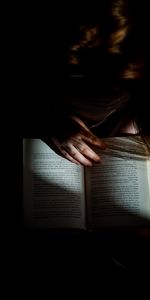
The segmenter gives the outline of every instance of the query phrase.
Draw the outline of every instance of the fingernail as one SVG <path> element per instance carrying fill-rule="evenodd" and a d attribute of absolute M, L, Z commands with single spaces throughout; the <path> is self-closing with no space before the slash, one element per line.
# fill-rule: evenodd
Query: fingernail
<path fill-rule="evenodd" d="M 93 166 L 94 165 L 90 162 L 88 162 L 87 165 L 87 166 L 91 167 L 89 166 Z"/>
<path fill-rule="evenodd" d="M 93 163 L 95 164 L 93 165 L 96 165 L 100 163 L 101 163 L 101 158 L 100 158 L 96 160 L 95 159 Z"/>
<path fill-rule="evenodd" d="M 101 158 L 100 157 L 96 159 L 98 160 L 94 161 L 97 163 L 101 162 Z"/>

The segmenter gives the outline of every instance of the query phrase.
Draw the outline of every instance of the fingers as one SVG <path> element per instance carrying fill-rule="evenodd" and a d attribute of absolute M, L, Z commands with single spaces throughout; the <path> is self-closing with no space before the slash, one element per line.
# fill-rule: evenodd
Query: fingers
<path fill-rule="evenodd" d="M 96 163 L 97 163 L 101 161 L 101 158 L 87 145 L 83 142 L 79 144 L 74 144 L 74 145 L 70 143 L 70 144 L 63 146 L 63 153 L 66 152 L 65 155 L 66 158 L 67 156 L 69 160 L 69 156 L 73 158 L 74 159 L 79 163 L 85 166 L 92 166 L 94 161 Z M 66 155 L 67 152 L 69 155 L 68 157 L 67 153 Z M 62 147 L 61 148 L 62 150 Z"/>
<path fill-rule="evenodd" d="M 94 162 L 95 163 L 99 163 L 101 160 L 101 158 L 85 143 L 84 142 L 81 137 L 77 136 L 79 137 L 74 138 L 72 137 L 71 141 L 61 144 L 60 143 L 56 138 L 52 138 L 59 152 L 56 153 L 64 157 L 73 163 L 78 164 L 80 164 L 84 166 L 92 166 Z"/>
<path fill-rule="evenodd" d="M 100 159 L 99 155 L 96 154 L 95 151 L 90 148 L 87 144 L 82 141 L 84 140 L 79 141 L 81 142 L 71 139 L 75 142 L 73 144 L 76 149 L 83 155 L 87 157 L 85 158 L 87 158 L 95 162 L 99 162 L 101 161 L 101 157 Z"/>
<path fill-rule="evenodd" d="M 85 125 L 83 121 L 81 121 L 78 117 L 74 116 L 72 116 L 72 120 L 73 120 L 80 126 L 80 130 L 83 140 L 93 145 L 102 149 L 106 149 L 106 144 L 91 132 L 89 128 Z"/>
<path fill-rule="evenodd" d="M 60 149 L 61 152 L 65 158 L 71 162 L 76 164 L 79 165 L 80 163 L 74 158 L 70 155 L 69 154 L 65 149 Z"/>
<path fill-rule="evenodd" d="M 57 154 L 62 156 L 66 158 L 68 160 L 72 162 L 72 163 L 79 164 L 79 162 L 68 153 L 65 149 L 65 148 L 60 146 L 59 142 L 56 138 L 52 137 L 51 138 L 52 142 L 53 140 L 54 145 L 56 146 L 52 148 Z"/>
<path fill-rule="evenodd" d="M 72 145 L 71 144 L 68 150 L 69 152 L 70 150 L 70 155 L 79 163 L 84 166 L 92 166 L 92 162 L 88 159 L 81 153 Z"/>
<path fill-rule="evenodd" d="M 93 166 L 92 161 L 97 163 L 100 162 L 100 157 L 88 146 L 83 142 L 77 143 L 77 140 L 76 143 L 74 141 L 75 147 L 71 142 L 65 143 L 67 144 L 60 145 L 59 141 L 55 138 L 52 139 L 59 150 L 60 154 L 61 155 L 71 162 L 76 164 L 80 164 L 84 166 Z M 58 154 L 58 151 L 57 152 Z"/>
<path fill-rule="evenodd" d="M 93 162 L 97 163 L 101 161 L 101 158 L 87 145 L 90 144 L 97 147 L 101 149 L 105 149 L 106 147 L 105 143 L 92 133 L 82 121 L 78 118 L 74 116 L 73 115 L 72 119 L 76 128 L 76 133 L 72 132 L 73 133 L 68 136 L 62 138 L 64 139 L 57 137 L 52 137 L 52 140 L 55 145 L 57 149 L 56 153 L 64 157 L 70 161 L 77 164 L 81 164 L 85 166 L 92 166 Z"/>
<path fill-rule="evenodd" d="M 93 132 L 88 131 L 90 132 L 85 132 L 84 135 L 82 133 L 82 139 L 86 142 L 90 143 L 92 145 L 97 147 L 101 149 L 106 149 L 106 144 L 92 133 Z"/>

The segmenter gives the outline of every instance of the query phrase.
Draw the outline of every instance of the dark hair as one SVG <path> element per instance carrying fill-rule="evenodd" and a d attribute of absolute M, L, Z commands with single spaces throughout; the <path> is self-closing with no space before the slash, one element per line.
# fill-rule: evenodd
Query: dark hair
<path fill-rule="evenodd" d="M 139 129 L 141 135 L 150 149 L 150 126 L 149 121 L 147 95 L 148 87 L 147 64 L 146 58 L 147 44 L 147 32 L 148 28 L 146 14 L 146 0 L 103 0 L 95 1 L 83 1 L 84 5 L 81 8 L 78 27 L 75 36 L 71 41 L 68 56 L 68 61 L 70 66 L 80 68 L 80 72 L 85 74 L 90 74 L 93 69 L 97 77 L 106 81 L 106 85 L 104 84 L 107 88 L 107 82 L 110 82 L 116 87 L 116 82 L 119 82 L 120 85 L 131 94 L 131 108 L 133 117 Z"/>

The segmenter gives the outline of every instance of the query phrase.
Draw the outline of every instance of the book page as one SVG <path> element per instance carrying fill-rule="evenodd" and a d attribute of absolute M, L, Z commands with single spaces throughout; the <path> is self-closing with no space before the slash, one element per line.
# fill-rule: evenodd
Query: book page
<path fill-rule="evenodd" d="M 122 156 L 122 153 L 119 157 L 115 152 L 113 156 L 112 146 L 110 153 L 109 145 L 107 150 L 101 152 L 102 162 L 99 164 L 91 168 L 87 168 L 86 173 L 87 201 L 89 216 L 88 214 L 89 225 L 95 228 L 103 226 L 121 226 L 142 225 L 147 224 L 150 220 L 150 193 L 148 181 L 148 175 L 147 160 L 138 154 L 134 156 L 130 154 Z M 117 152 L 120 141 L 120 138 L 115 138 Z"/>
<path fill-rule="evenodd" d="M 150 159 L 148 160 L 147 161 L 147 168 L 148 176 L 149 190 L 149 195 L 150 193 Z"/>
<path fill-rule="evenodd" d="M 39 139 L 24 139 L 23 144 L 23 193 L 24 213 L 25 225 L 34 228 L 85 228 L 85 210 L 84 187 L 84 171 L 82 167 L 74 164 L 59 156 L 42 141 Z"/>

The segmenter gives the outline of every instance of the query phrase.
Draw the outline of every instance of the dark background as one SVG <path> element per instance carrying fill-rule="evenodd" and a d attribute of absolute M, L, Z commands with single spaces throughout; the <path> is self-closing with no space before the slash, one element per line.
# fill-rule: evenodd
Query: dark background
<path fill-rule="evenodd" d="M 8 58 L 10 70 L 9 74 L 10 80 L 9 90 L 10 94 L 7 99 L 6 103 L 6 121 L 8 129 L 6 145 L 8 150 L 7 158 L 8 166 L 8 183 L 7 187 L 10 212 L 9 220 L 6 225 L 8 232 L 5 236 L 8 246 L 7 248 L 13 269 L 17 266 L 18 273 L 31 271 L 30 275 L 36 273 L 41 275 L 42 273 L 49 272 L 49 276 L 52 277 L 55 283 L 69 277 L 77 272 L 79 275 L 78 279 L 86 276 L 91 279 L 93 272 L 98 272 L 98 279 L 102 277 L 112 280 L 115 273 L 118 279 L 121 273 L 125 278 L 130 274 L 142 271 L 149 270 L 149 239 L 142 236 L 136 235 L 130 231 L 104 232 L 94 235 L 75 232 L 41 232 L 35 233 L 26 231 L 23 226 L 22 189 L 22 141 L 23 137 L 37 136 L 37 129 L 42 123 L 44 117 L 41 113 L 47 103 L 59 95 L 61 91 L 65 77 L 66 57 L 66 50 L 70 36 L 70 32 L 79 21 L 83 11 L 85 1 L 83 1 L 83 9 L 80 1 L 73 1 L 74 5 L 72 5 L 72 1 L 57 1 L 48 5 L 35 3 L 35 5 L 25 2 L 21 4 L 17 4 L 13 10 L 12 23 L 9 28 L 10 42 L 9 58 Z M 80 13 L 77 18 L 78 7 L 80 7 Z M 68 276 L 64 277 L 65 272 Z"/>

